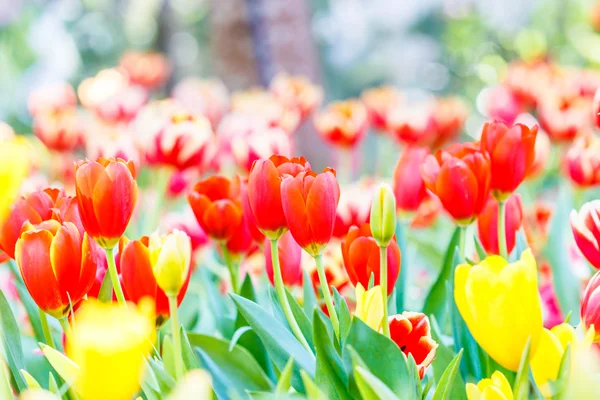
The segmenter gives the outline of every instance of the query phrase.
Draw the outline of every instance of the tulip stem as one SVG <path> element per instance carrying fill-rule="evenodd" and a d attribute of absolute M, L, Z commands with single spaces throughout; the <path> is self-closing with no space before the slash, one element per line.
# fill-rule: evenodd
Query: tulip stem
<path fill-rule="evenodd" d="M 171 323 L 173 339 L 173 344 L 175 348 L 175 361 L 176 379 L 178 380 L 182 378 L 184 374 L 184 368 L 181 349 L 181 344 L 179 328 L 178 317 L 178 313 L 177 296 L 168 296 Z"/>
<path fill-rule="evenodd" d="M 120 305 L 125 305 L 126 303 L 118 275 L 114 258 L 114 249 L 105 249 L 106 256 L 108 264 L 108 270 L 117 299 Z"/>
<path fill-rule="evenodd" d="M 236 264 L 233 260 L 231 254 L 227 248 L 226 244 L 224 242 L 222 245 L 223 257 L 226 265 L 229 271 L 233 293 L 238 294 L 239 286 L 238 268 Z"/>
<path fill-rule="evenodd" d="M 318 255 L 313 258 L 315 258 L 317 270 L 321 287 L 326 304 L 327 308 L 336 336 L 339 338 L 339 322 L 335 308 L 332 300 L 329 286 L 325 272 L 322 257 L 322 255 Z"/>
<path fill-rule="evenodd" d="M 51 346 L 49 347 L 55 348 L 55 344 L 52 337 L 48 322 L 46 313 L 40 309 L 39 312 L 40 320 L 44 338 L 46 345 Z"/>
<path fill-rule="evenodd" d="M 382 322 L 383 332 L 384 335 L 390 337 L 388 318 L 388 297 L 387 288 L 388 284 L 387 269 L 388 271 L 387 262 L 387 246 L 385 247 L 380 247 L 380 284 L 382 293 L 383 303 L 383 318 Z"/>
<path fill-rule="evenodd" d="M 498 244 L 498 249 L 500 254 L 504 259 L 508 260 L 508 253 L 506 239 L 506 226 L 505 228 L 506 220 L 506 201 L 498 201 L 498 215 L 497 228 L 498 236 L 497 240 Z"/>
<path fill-rule="evenodd" d="M 466 233 L 468 226 L 460 226 L 459 235 L 459 254 L 461 262 L 465 260 L 465 251 Z"/>
<path fill-rule="evenodd" d="M 284 314 L 293 333 L 300 342 L 308 351 L 312 356 L 313 353 L 311 348 L 304 336 L 297 322 L 294 317 L 288 300 L 286 294 L 279 260 L 278 239 L 272 239 L 270 242 L 271 257 L 274 274 L 274 280 L 276 292 Z"/>
<path fill-rule="evenodd" d="M 59 319 L 59 321 L 65 335 L 68 335 L 70 332 L 71 328 L 69 324 L 68 317 L 66 316 L 64 317 Z"/>

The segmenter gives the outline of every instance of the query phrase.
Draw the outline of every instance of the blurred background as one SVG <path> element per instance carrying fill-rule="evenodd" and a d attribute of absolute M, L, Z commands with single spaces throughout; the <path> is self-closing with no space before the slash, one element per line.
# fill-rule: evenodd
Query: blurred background
<path fill-rule="evenodd" d="M 414 98 L 450 94 L 460 95 L 468 104 L 471 111 L 464 126 L 467 133 L 478 131 L 484 118 L 478 102 L 485 90 L 501 82 L 509 62 L 514 59 L 528 60 L 545 57 L 564 65 L 587 66 L 600 62 L 600 36 L 595 32 L 600 26 L 600 8 L 593 0 L 509 0 L 500 2 L 487 0 L 89 0 L 34 1 L 29 0 L 0 0 L 0 118 L 20 133 L 32 132 L 32 120 L 27 107 L 27 99 L 35 88 L 64 80 L 77 87 L 82 80 L 116 64 L 126 50 L 157 51 L 167 56 L 171 70 L 168 80 L 155 96 L 159 98 L 171 93 L 176 83 L 189 76 L 220 78 L 230 91 L 268 84 L 278 72 L 304 75 L 324 88 L 325 102 L 357 96 L 366 88 L 383 84 L 393 85 Z M 318 139 L 309 123 L 304 125 L 304 133 L 297 138 L 299 148 L 319 158 L 322 151 L 303 144 Z M 371 141 L 367 140 L 364 145 L 368 150 Z"/>

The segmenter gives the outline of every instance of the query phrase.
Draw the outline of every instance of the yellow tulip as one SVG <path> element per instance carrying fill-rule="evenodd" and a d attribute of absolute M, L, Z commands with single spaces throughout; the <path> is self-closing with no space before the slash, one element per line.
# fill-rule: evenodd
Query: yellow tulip
<path fill-rule="evenodd" d="M 360 319 L 373 329 L 379 331 L 381 327 L 382 320 L 384 315 L 383 310 L 383 300 L 381 294 L 381 290 L 379 286 L 375 286 L 366 291 L 362 285 L 359 282 L 356 287 L 356 308 L 354 312 L 354 316 Z"/>
<path fill-rule="evenodd" d="M 501 256 L 490 256 L 476 265 L 463 264 L 456 267 L 454 297 L 459 311 L 476 341 L 500 365 L 512 371 L 517 371 L 526 342 L 531 338 L 531 354 L 535 354 L 542 332 L 542 308 L 537 283 L 537 269 L 535 259 L 529 249 L 523 252 L 520 260 L 510 264 Z"/>
<path fill-rule="evenodd" d="M 30 150 L 27 144 L 27 140 L 21 136 L 16 136 L 12 138 L 0 140 L 0 186 L 2 189 L 0 196 L 0 225 L 1 225 L 11 208 L 13 201 L 17 197 L 21 183 L 25 179 L 28 174 L 30 166 L 29 156 Z"/>
<path fill-rule="evenodd" d="M 466 388 L 467 396 L 468 400 L 513 400 L 513 393 L 510 384 L 504 375 L 499 371 L 495 371 L 490 378 L 483 379 L 476 384 L 467 383 Z"/>
<path fill-rule="evenodd" d="M 170 234 L 160 236 L 157 232 L 150 236 L 149 242 L 150 260 L 153 267 L 153 272 L 158 285 L 168 296 L 177 296 L 187 277 L 191 261 L 191 242 L 189 236 L 182 231 L 175 229 Z"/>
<path fill-rule="evenodd" d="M 576 339 L 574 327 L 564 323 L 554 327 L 550 330 L 544 328 L 542 332 L 537 350 L 531 359 L 530 363 L 534 379 L 542 394 L 547 398 L 551 397 L 549 381 L 553 381 L 557 379 L 558 374 L 563 355 L 568 344 L 575 342 Z"/>
<path fill-rule="evenodd" d="M 72 361 L 79 366 L 79 372 L 73 385 L 82 400 L 130 400 L 140 389 L 140 382 L 144 372 L 145 360 L 152 348 L 155 334 L 154 316 L 152 314 L 153 304 L 142 301 L 139 309 L 132 305 L 120 306 L 114 303 L 103 303 L 90 299 L 76 314 L 72 329 L 67 338 L 67 354 Z"/>

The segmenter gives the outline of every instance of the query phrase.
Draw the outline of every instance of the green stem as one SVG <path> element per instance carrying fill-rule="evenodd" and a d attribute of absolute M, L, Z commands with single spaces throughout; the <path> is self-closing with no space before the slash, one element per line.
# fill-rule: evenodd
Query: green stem
<path fill-rule="evenodd" d="M 66 336 L 67 335 L 70 333 L 71 328 L 69 324 L 68 317 L 65 316 L 65 317 L 59 319 L 59 322 Z"/>
<path fill-rule="evenodd" d="M 53 340 L 48 322 L 46 313 L 40 309 L 39 312 L 40 320 L 44 337 L 45 343 L 47 345 L 53 348 L 56 348 Z"/>
<path fill-rule="evenodd" d="M 383 318 L 382 322 L 383 332 L 384 335 L 390 337 L 389 327 L 388 320 L 388 297 L 387 288 L 388 284 L 387 269 L 387 246 L 385 247 L 380 247 L 380 284 L 382 293 L 383 305 Z"/>
<path fill-rule="evenodd" d="M 114 259 L 114 249 L 105 249 L 106 256 L 108 264 L 108 270 L 112 283 L 113 288 L 116 294 L 117 300 L 120 305 L 125 305 L 126 301 L 121 287 L 116 266 Z"/>
<path fill-rule="evenodd" d="M 229 271 L 231 282 L 233 293 L 238 294 L 239 286 L 238 267 L 233 260 L 229 251 L 225 243 L 222 244 L 223 257 L 227 267 Z"/>
<path fill-rule="evenodd" d="M 462 226 L 460 227 L 459 240 L 459 253 L 461 261 L 465 261 L 465 251 L 466 233 L 468 226 Z"/>
<path fill-rule="evenodd" d="M 331 296 L 329 285 L 325 274 L 323 262 L 322 255 L 318 255 L 314 257 L 315 260 L 322 292 L 326 303 L 327 309 L 337 338 L 339 338 L 339 322 Z"/>
<path fill-rule="evenodd" d="M 508 253 L 506 239 L 506 201 L 498 201 L 498 219 L 497 223 L 498 241 L 498 245 L 499 255 L 508 261 Z"/>
<path fill-rule="evenodd" d="M 275 288 L 284 314 L 293 333 L 300 342 L 308 351 L 312 355 L 313 353 L 311 348 L 304 336 L 297 322 L 294 317 L 286 295 L 279 259 L 278 244 L 278 240 L 273 238 L 270 242 L 271 258 L 273 267 Z"/>
<path fill-rule="evenodd" d="M 181 350 L 181 343 L 180 336 L 178 319 L 178 315 L 177 296 L 168 296 L 171 323 L 173 339 L 173 344 L 175 348 L 175 359 L 176 379 L 178 380 L 182 378 L 184 374 L 184 368 Z"/>
<path fill-rule="evenodd" d="M 352 150 L 347 149 L 343 149 L 338 152 L 337 168 L 336 172 L 341 179 L 337 179 L 342 183 L 351 183 L 353 179 L 353 155 Z"/>

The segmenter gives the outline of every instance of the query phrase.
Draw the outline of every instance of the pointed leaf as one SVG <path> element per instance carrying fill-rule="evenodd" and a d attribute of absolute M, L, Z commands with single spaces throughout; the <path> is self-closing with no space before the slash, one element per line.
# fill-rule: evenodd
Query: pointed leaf
<path fill-rule="evenodd" d="M 79 373 L 79 367 L 73 361 L 63 354 L 52 348 L 42 343 L 39 343 L 40 348 L 48 361 L 56 371 L 59 375 L 68 385 L 72 385 Z"/>
<path fill-rule="evenodd" d="M 442 375 L 439 381 L 435 392 L 433 396 L 433 400 L 453 400 L 452 393 L 454 385 L 464 384 L 457 379 L 457 373 L 459 369 L 460 361 L 462 357 L 463 350 L 461 349 L 459 352 L 450 363 Z"/>
<path fill-rule="evenodd" d="M 173 342 L 170 336 L 166 336 L 163 340 L 162 347 L 162 358 L 164 365 L 165 370 L 173 377 L 177 376 L 176 375 L 175 366 L 175 359 L 176 355 L 174 351 L 174 347 Z"/>
<path fill-rule="evenodd" d="M 201 366 L 189 342 L 187 334 L 182 326 L 180 329 L 181 346 L 182 356 L 185 368 L 185 369 L 189 371 L 193 369 L 200 369 Z"/>
<path fill-rule="evenodd" d="M 310 318 L 312 318 L 313 312 L 317 305 L 318 304 L 314 288 L 313 283 L 306 270 L 303 270 L 303 308 L 306 315 Z"/>
<path fill-rule="evenodd" d="M 25 368 L 23 361 L 23 354 L 19 329 L 16 321 L 9 304 L 3 292 L 0 289 L 0 336 L 3 340 L 4 352 L 6 359 L 8 365 L 17 387 L 18 394 L 27 388 L 27 383 L 19 371 Z"/>
<path fill-rule="evenodd" d="M 15 286 L 19 294 L 19 298 L 24 306 L 30 323 L 35 335 L 36 341 L 44 341 L 44 336 L 40 319 L 39 310 L 38 306 L 36 305 L 28 291 L 24 285 L 21 281 L 15 281 Z"/>
<path fill-rule="evenodd" d="M 358 365 L 354 370 L 355 379 L 362 398 L 366 400 L 399 400 L 399 398 L 380 380 L 374 375 L 366 369 Z"/>
<path fill-rule="evenodd" d="M 167 393 L 171 391 L 175 385 L 175 379 L 167 372 L 162 364 L 157 360 L 151 357 L 148 361 L 150 368 L 154 374 L 157 382 L 162 393 Z"/>
<path fill-rule="evenodd" d="M 300 374 L 308 399 L 313 400 L 327 400 L 327 398 L 323 392 L 319 388 L 309 375 L 305 370 L 300 370 Z"/>
<path fill-rule="evenodd" d="M 477 235 L 473 235 L 475 246 L 476 251 L 480 261 L 484 260 L 487 257 L 487 253 Z"/>
<path fill-rule="evenodd" d="M 442 337 L 435 316 L 430 316 L 431 328 L 431 333 L 432 337 L 438 344 L 435 357 L 432 363 L 434 379 L 429 381 L 433 382 L 434 380 L 438 386 L 442 377 L 442 376 L 450 364 L 454 359 L 455 355 L 453 351 L 445 345 L 443 343 Z M 456 376 L 456 384 L 452 386 L 451 399 L 462 400 L 467 400 L 465 384 L 460 374 Z"/>
<path fill-rule="evenodd" d="M 529 376 L 530 354 L 530 339 L 529 339 L 523 351 L 519 367 L 515 381 L 513 386 L 514 400 L 529 400 Z"/>
<path fill-rule="evenodd" d="M 293 358 L 290 358 L 285 367 L 281 373 L 276 387 L 276 393 L 286 393 L 289 391 L 291 383 L 291 378 L 293 370 L 294 363 Z"/>
<path fill-rule="evenodd" d="M 49 384 L 48 382 L 49 387 L 49 391 L 55 394 L 60 395 L 60 391 L 58 385 L 54 376 L 51 371 L 50 373 L 49 371 Z"/>
<path fill-rule="evenodd" d="M 24 369 L 20 371 L 27 383 L 29 389 L 41 388 L 41 386 L 33 376 L 29 374 L 26 370 L 25 371 Z"/>

